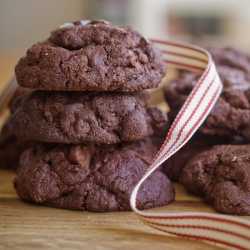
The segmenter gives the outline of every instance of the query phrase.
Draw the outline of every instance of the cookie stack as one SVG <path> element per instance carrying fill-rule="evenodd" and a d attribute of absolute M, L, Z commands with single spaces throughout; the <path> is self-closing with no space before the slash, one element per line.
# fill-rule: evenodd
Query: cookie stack
<path fill-rule="evenodd" d="M 148 107 L 148 93 L 145 89 L 156 87 L 165 73 L 165 64 L 160 53 L 151 43 L 132 28 L 118 28 L 103 20 L 68 23 L 55 30 L 45 42 L 36 44 L 27 51 L 27 55 L 19 61 L 15 69 L 17 81 L 20 86 L 31 88 L 33 92 L 18 98 L 12 107 L 8 125 L 11 131 L 19 136 L 44 143 L 25 151 L 21 157 L 16 179 L 14 183 L 18 194 L 22 199 L 60 208 L 94 211 L 107 211 L 130 210 L 129 199 L 133 189 L 145 172 L 157 151 L 157 147 L 153 144 L 156 136 L 164 138 L 168 126 L 165 114 L 155 107 Z M 167 204 L 174 200 L 174 190 L 171 183 L 161 171 L 155 171 L 145 183 L 140 190 L 137 201 L 138 208 L 143 209 Z"/>
<path fill-rule="evenodd" d="M 225 49 L 211 48 L 210 51 L 214 60 L 223 85 L 223 90 L 220 97 L 207 118 L 198 131 L 186 145 L 163 165 L 163 170 L 171 180 L 178 180 L 191 192 L 205 197 L 208 202 L 213 205 L 218 212 L 241 215 L 250 215 L 250 204 L 249 200 L 250 194 L 250 145 L 238 145 L 241 144 L 249 144 L 250 138 L 250 55 L 233 49 Z M 182 72 L 177 80 L 165 87 L 165 97 L 170 107 L 169 118 L 172 121 L 200 76 L 198 73 Z"/>

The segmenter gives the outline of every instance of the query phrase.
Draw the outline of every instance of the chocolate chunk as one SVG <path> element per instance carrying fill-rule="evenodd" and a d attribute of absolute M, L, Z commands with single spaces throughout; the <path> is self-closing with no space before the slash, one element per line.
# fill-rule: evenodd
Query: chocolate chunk
<path fill-rule="evenodd" d="M 76 145 L 71 146 L 68 156 L 68 160 L 73 164 L 84 166 L 89 166 L 91 158 L 91 154 L 90 150 L 87 146 L 83 145 L 79 144 L 81 145 L 76 144 Z"/>

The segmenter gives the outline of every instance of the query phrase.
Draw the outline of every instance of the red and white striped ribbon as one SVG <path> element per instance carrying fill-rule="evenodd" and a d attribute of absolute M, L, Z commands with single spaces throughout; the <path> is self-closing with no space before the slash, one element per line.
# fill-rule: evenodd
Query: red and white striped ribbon
<path fill-rule="evenodd" d="M 176 67 L 195 71 L 204 72 L 195 86 L 176 118 L 172 125 L 165 141 L 163 145 L 151 164 L 143 177 L 133 191 L 130 200 L 131 207 L 144 222 L 152 227 L 171 234 L 188 238 L 222 244 L 225 248 L 250 249 L 250 222 L 245 220 L 226 215 L 203 213 L 196 212 L 190 213 L 176 213 L 162 214 L 139 211 L 136 207 L 136 196 L 141 185 L 155 169 L 183 146 L 187 142 L 202 123 L 211 110 L 222 90 L 222 84 L 220 80 L 213 61 L 209 52 L 199 47 L 177 42 L 151 40 L 162 50 L 164 59 L 168 64 Z"/>

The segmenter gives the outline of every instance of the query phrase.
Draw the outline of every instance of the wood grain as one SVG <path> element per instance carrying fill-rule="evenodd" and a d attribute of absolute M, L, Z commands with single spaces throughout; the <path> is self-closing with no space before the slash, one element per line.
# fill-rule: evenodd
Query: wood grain
<path fill-rule="evenodd" d="M 222 249 L 217 246 L 211 245 L 201 242 L 184 239 L 166 235 L 151 228 L 141 222 L 133 212 L 123 212 L 101 213 L 85 212 L 51 208 L 24 202 L 17 197 L 12 183 L 15 176 L 14 172 L 6 170 L 0 170 L 0 249 L 96 249 L 100 250 L 113 249 L 176 249 L 180 250 L 189 249 Z M 177 194 L 176 201 L 169 205 L 152 210 L 166 213 L 188 211 L 200 211 L 204 212 L 215 213 L 214 210 L 201 199 L 187 193 L 177 182 L 175 186 Z M 250 220 L 250 217 L 244 217 L 245 219 Z"/>

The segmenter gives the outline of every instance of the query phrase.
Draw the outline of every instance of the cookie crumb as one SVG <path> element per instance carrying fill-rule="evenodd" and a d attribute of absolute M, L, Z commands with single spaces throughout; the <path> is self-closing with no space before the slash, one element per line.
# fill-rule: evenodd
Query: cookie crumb
<path fill-rule="evenodd" d="M 237 157 L 235 155 L 232 160 L 232 162 L 233 162 L 237 161 Z"/>

